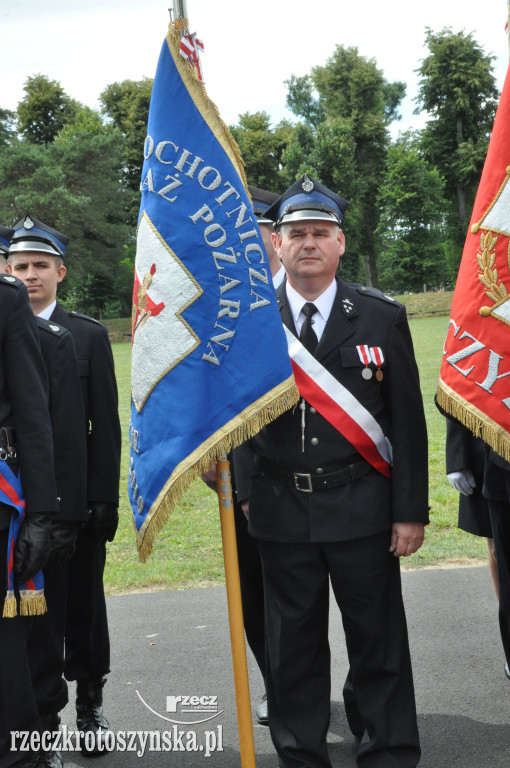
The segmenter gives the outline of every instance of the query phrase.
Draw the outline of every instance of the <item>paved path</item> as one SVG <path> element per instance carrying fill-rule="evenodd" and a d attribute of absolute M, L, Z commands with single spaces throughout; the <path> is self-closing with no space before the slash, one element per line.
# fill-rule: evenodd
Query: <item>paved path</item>
<path fill-rule="evenodd" d="M 118 751 L 96 759 L 85 758 L 79 753 L 66 754 L 66 767 L 111 768 L 172 768 L 240 768 L 225 588 L 208 588 L 111 597 L 107 600 L 112 638 L 112 672 L 105 690 L 105 711 L 115 732 L 140 730 L 174 734 L 173 725 L 156 714 L 179 720 L 195 720 L 211 715 L 182 712 L 178 702 L 176 714 L 167 713 L 167 696 L 216 696 L 221 714 L 204 724 L 176 727 L 184 748 L 196 736 L 197 751 L 146 752 L 142 759 L 132 752 Z M 486 567 L 406 572 L 402 577 L 409 627 L 423 755 L 419 768 L 510 768 L 510 685 L 503 673 L 504 662 L 499 635 L 496 604 Z M 356 747 L 349 733 L 343 712 L 341 689 L 348 665 L 338 611 L 332 606 L 330 635 L 332 651 L 332 716 L 329 740 L 333 768 L 355 768 Z M 256 768 L 278 768 L 267 727 L 254 726 Z M 250 685 L 253 708 L 258 704 L 263 688 L 257 667 L 249 652 Z M 69 704 L 62 714 L 68 729 L 75 729 L 73 707 Z M 206 755 L 206 746 L 213 747 L 221 732 L 223 750 Z"/>

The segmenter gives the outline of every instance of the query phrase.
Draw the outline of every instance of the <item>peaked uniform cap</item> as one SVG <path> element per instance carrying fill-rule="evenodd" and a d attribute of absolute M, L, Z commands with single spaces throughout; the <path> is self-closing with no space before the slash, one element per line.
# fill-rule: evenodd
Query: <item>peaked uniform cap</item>
<path fill-rule="evenodd" d="M 14 232 L 14 229 L 2 226 L 0 226 L 0 254 L 8 254 L 10 241 Z"/>
<path fill-rule="evenodd" d="M 268 209 L 280 196 L 276 194 L 248 184 L 248 190 L 251 197 L 254 213 L 259 223 L 264 223 L 273 224 L 273 220 L 267 217 L 266 212 Z"/>
<path fill-rule="evenodd" d="M 45 253 L 64 258 L 69 238 L 65 235 L 39 221 L 30 215 L 27 215 L 17 223 L 14 228 L 14 233 L 12 237 L 9 250 L 11 254 L 31 251 Z"/>
<path fill-rule="evenodd" d="M 266 215 L 274 221 L 277 227 L 284 223 L 301 220 L 329 220 L 340 224 L 349 204 L 345 199 L 326 187 L 309 175 L 305 174 L 282 194 L 267 210 Z"/>

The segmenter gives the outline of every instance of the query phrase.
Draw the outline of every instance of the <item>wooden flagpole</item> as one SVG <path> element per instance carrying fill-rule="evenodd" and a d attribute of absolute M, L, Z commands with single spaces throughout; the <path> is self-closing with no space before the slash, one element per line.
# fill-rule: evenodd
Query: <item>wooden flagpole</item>
<path fill-rule="evenodd" d="M 222 535 L 223 551 L 230 630 L 234 680 L 240 748 L 241 768 L 256 768 L 248 674 L 239 572 L 232 491 L 229 463 L 225 455 L 216 465 L 216 486 L 218 497 Z M 174 8 L 169 12 L 175 28 L 182 36 L 189 34 L 189 19 L 186 0 L 174 0 Z"/>
<path fill-rule="evenodd" d="M 226 457 L 216 463 L 216 476 L 222 534 L 223 550 L 230 629 L 234 679 L 240 748 L 241 768 L 256 768 L 255 755 L 246 651 L 240 587 L 236 537 L 232 491 L 229 462 Z"/>

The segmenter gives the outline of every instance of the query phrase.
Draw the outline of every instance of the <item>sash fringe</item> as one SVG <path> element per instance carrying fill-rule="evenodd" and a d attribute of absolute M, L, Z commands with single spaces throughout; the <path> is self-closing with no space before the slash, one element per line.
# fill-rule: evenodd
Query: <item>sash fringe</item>
<path fill-rule="evenodd" d="M 30 616 L 41 615 L 47 612 L 47 606 L 44 594 L 42 591 L 34 591 L 24 590 L 20 592 L 20 616 Z"/>
<path fill-rule="evenodd" d="M 453 417 L 470 430 L 475 437 L 479 437 L 508 462 L 510 462 L 510 436 L 492 419 L 465 400 L 440 379 L 436 395 L 436 403 L 444 413 Z"/>
<path fill-rule="evenodd" d="M 196 451 L 177 467 L 154 503 L 137 535 L 137 548 L 140 561 L 145 562 L 151 553 L 154 540 L 166 523 L 174 507 L 184 493 L 196 479 L 226 454 L 258 433 L 263 427 L 295 405 L 300 399 L 292 377 L 273 390 L 225 427 L 225 434 L 220 433 L 212 437 L 213 444 L 209 445 L 210 441 L 203 444 L 197 451 L 203 451 L 199 456 Z M 257 410 L 250 415 L 250 411 L 256 406 Z"/>
<path fill-rule="evenodd" d="M 12 618 L 17 616 L 17 601 L 13 591 L 9 590 L 6 595 L 4 602 L 3 610 L 3 614 L 2 614 L 4 618 Z"/>

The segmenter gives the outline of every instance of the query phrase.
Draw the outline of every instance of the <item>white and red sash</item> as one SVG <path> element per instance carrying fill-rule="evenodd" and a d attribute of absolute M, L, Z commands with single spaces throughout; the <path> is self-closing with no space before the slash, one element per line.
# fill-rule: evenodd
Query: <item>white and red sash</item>
<path fill-rule="evenodd" d="M 363 458 L 386 477 L 391 477 L 391 445 L 376 420 L 348 389 L 344 386 L 315 358 L 310 354 L 296 337 L 284 326 L 296 384 L 301 395 L 334 427 L 353 445 Z"/>

